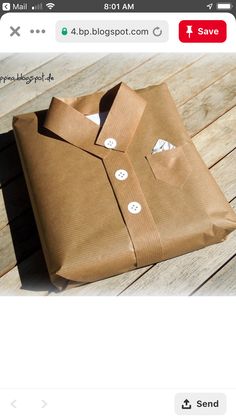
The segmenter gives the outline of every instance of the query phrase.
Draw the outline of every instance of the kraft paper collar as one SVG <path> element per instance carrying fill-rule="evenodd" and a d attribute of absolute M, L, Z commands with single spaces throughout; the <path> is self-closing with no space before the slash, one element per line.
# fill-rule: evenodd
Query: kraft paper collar
<path fill-rule="evenodd" d="M 96 108 L 100 114 L 109 112 L 103 125 L 100 127 L 88 118 L 82 112 L 83 105 L 77 104 L 76 108 L 71 104 L 66 103 L 63 99 L 53 98 L 48 111 L 44 126 L 51 131 L 60 137 L 76 146 L 100 157 L 104 159 L 109 151 L 104 144 L 106 139 L 112 138 L 116 140 L 116 145 L 115 150 L 123 152 L 126 151 L 135 134 L 137 128 L 141 120 L 147 102 L 136 92 L 123 83 L 121 83 L 111 89 L 101 97 L 99 102 L 95 104 L 93 95 L 89 96 L 90 100 L 86 107 L 87 115 L 90 108 L 92 114 Z"/>

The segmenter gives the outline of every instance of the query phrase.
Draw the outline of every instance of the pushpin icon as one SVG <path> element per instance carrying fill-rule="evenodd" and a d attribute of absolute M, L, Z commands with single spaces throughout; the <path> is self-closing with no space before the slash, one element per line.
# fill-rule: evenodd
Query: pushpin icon
<path fill-rule="evenodd" d="M 187 29 L 186 32 L 188 35 L 189 39 L 190 39 L 192 32 L 193 34 L 192 25 L 187 25 Z"/>

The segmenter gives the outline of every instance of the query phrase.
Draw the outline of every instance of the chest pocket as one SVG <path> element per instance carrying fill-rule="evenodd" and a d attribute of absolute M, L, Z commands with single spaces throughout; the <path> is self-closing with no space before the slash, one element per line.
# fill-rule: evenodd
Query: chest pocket
<path fill-rule="evenodd" d="M 192 168 L 189 162 L 185 153 L 185 148 L 189 146 L 187 142 L 186 144 L 177 147 L 170 150 L 160 152 L 146 156 L 147 159 L 155 177 L 159 181 L 164 182 L 173 186 L 181 188 L 185 183 L 192 171 Z"/>

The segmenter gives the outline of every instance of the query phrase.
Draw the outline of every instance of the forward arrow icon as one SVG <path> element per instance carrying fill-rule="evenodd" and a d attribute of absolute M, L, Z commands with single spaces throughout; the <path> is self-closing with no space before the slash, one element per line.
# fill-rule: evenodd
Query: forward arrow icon
<path fill-rule="evenodd" d="M 45 400 L 41 400 L 42 404 L 41 408 L 45 408 L 47 406 L 47 402 Z"/>

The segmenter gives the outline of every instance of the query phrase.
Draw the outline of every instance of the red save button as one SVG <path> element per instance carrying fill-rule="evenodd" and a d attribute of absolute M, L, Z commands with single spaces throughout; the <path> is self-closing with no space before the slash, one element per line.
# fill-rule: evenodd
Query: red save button
<path fill-rule="evenodd" d="M 221 43 L 226 41 L 227 35 L 227 29 L 226 22 L 222 20 L 184 20 L 179 22 L 179 41 L 186 43 Z"/>

